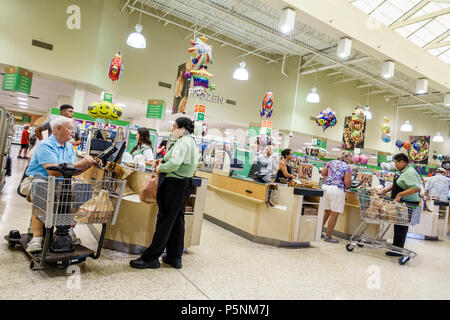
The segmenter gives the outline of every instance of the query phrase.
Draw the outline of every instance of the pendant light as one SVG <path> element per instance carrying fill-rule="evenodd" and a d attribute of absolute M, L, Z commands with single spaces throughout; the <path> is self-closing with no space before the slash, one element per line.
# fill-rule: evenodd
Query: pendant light
<path fill-rule="evenodd" d="M 238 68 L 234 71 L 233 78 L 237 80 L 246 81 L 248 80 L 249 76 L 248 72 L 245 67 L 246 67 L 246 63 L 243 61 L 239 64 L 239 68 Z"/>
<path fill-rule="evenodd" d="M 435 142 L 444 142 L 444 138 L 442 137 L 441 132 L 437 132 L 436 136 L 433 137 L 432 141 Z M 439 131 L 440 129 L 440 121 L 438 121 L 439 125 Z"/>
<path fill-rule="evenodd" d="M 412 132 L 412 127 L 409 120 L 406 120 L 404 124 L 401 127 L 400 131 L 405 132 Z"/>
<path fill-rule="evenodd" d="M 317 76 L 317 71 L 315 74 L 314 86 L 311 90 L 311 93 L 308 94 L 306 98 L 306 101 L 310 103 L 319 103 L 320 101 L 320 97 L 318 93 L 317 92 L 317 88 L 315 87 Z"/>
<path fill-rule="evenodd" d="M 139 49 L 145 49 L 146 47 L 146 40 L 142 33 L 143 27 L 141 24 L 142 10 L 143 3 L 141 3 L 141 9 L 140 13 L 139 22 L 135 27 L 136 32 L 131 33 L 128 37 L 127 40 L 127 45 Z"/>

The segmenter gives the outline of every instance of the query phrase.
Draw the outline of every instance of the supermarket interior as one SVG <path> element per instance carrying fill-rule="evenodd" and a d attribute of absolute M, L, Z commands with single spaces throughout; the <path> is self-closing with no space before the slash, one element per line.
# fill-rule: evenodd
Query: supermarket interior
<path fill-rule="evenodd" d="M 0 286 L 0 299 L 39 300 L 67 299 L 210 300 L 442 300 L 450 300 L 450 217 L 450 0 L 0 0 Z"/>

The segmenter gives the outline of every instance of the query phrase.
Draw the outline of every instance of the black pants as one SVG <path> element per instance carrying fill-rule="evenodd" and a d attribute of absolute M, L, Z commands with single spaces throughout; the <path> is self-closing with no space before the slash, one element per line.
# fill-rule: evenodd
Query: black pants
<path fill-rule="evenodd" d="M 192 179 L 187 179 L 165 178 L 159 187 L 157 193 L 158 214 L 155 231 L 151 244 L 142 255 L 142 258 L 147 261 L 159 258 L 166 248 L 167 256 L 172 259 L 179 259 L 182 255 L 184 247 L 185 223 L 184 218 L 186 203 L 188 196 L 193 192 Z"/>
<path fill-rule="evenodd" d="M 404 246 L 408 231 L 409 227 L 408 226 L 398 225 L 394 225 L 394 232 L 393 245 L 398 247 L 403 248 Z"/>

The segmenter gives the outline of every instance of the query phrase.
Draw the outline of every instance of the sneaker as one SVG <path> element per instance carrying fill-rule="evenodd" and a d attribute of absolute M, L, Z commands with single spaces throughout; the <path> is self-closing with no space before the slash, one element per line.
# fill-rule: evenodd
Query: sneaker
<path fill-rule="evenodd" d="M 20 155 L 16 158 L 21 159 L 22 159 L 22 155 L 21 157 Z"/>
<path fill-rule="evenodd" d="M 42 251 L 42 245 L 43 237 L 33 237 L 29 243 L 28 244 L 26 251 L 30 253 L 41 251 Z"/>
<path fill-rule="evenodd" d="M 81 244 L 81 240 L 78 238 L 77 237 L 73 230 L 74 229 L 70 229 L 69 231 L 69 235 L 71 236 L 73 246 L 74 245 L 79 245 Z"/>
<path fill-rule="evenodd" d="M 332 237 L 326 237 L 328 236 L 324 235 L 324 241 L 332 243 L 338 243 L 340 242 L 336 239 L 330 238 Z"/>

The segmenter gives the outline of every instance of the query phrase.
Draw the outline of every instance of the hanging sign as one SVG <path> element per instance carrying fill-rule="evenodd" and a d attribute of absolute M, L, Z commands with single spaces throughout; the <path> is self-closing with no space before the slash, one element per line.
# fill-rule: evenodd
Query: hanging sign
<path fill-rule="evenodd" d="M 164 111 L 164 101 L 162 100 L 148 100 L 147 112 L 146 116 L 147 118 L 158 119 L 164 119 L 165 112 Z"/>
<path fill-rule="evenodd" d="M 8 91 L 14 91 L 24 93 L 28 95 L 30 94 L 32 81 L 33 73 L 22 68 L 18 67 L 9 67 L 5 68 L 5 72 L 3 80 L 2 89 Z"/>
<path fill-rule="evenodd" d="M 114 93 L 105 91 L 103 91 L 101 95 L 101 101 L 107 101 L 111 103 L 113 103 L 114 95 Z"/>
<path fill-rule="evenodd" d="M 203 121 L 205 120 L 206 106 L 197 104 L 195 105 L 194 116 L 195 120 Z"/>
<path fill-rule="evenodd" d="M 225 103 L 225 99 L 224 97 L 213 94 L 210 92 L 206 92 L 202 89 L 194 88 L 189 88 L 188 94 L 195 97 L 206 101 L 210 101 L 210 102 L 223 104 Z"/>

